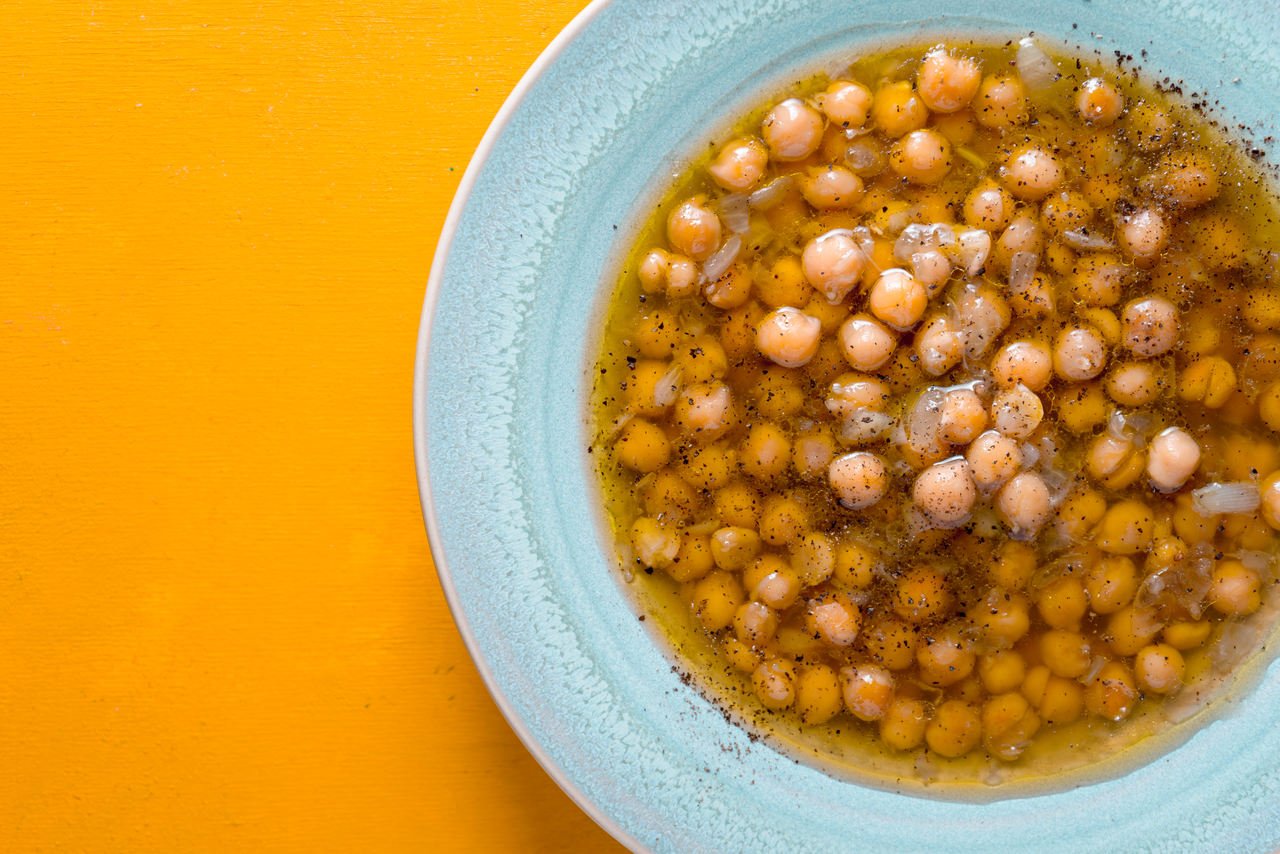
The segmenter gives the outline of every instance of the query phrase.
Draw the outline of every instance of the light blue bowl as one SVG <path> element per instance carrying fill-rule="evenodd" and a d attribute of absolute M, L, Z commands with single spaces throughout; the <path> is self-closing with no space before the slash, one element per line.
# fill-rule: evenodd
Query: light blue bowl
<path fill-rule="evenodd" d="M 1146 67 L 1220 99 L 1222 115 L 1249 127 L 1257 139 L 1276 132 L 1275 95 L 1280 92 L 1280 14 L 1257 0 L 1045 2 L 1041 0 L 900 0 L 894 4 L 791 0 L 758 2 L 615 0 L 593 3 L 547 50 L 502 109 L 469 167 L 444 229 L 428 289 L 418 352 L 414 406 L 418 473 L 433 552 L 453 613 L 490 690 L 526 746 L 573 799 L 614 836 L 631 847 L 671 851 L 1170 850 L 1270 851 L 1280 844 L 1280 671 L 1267 669 L 1250 695 L 1171 753 L 1112 781 L 1045 796 L 974 805 L 898 795 L 835 779 L 751 740 L 673 673 L 671 664 L 644 629 L 604 547 L 585 450 L 589 440 L 585 416 L 597 322 L 622 255 L 664 181 L 682 168 L 672 153 L 696 151 L 718 123 L 792 77 L 875 42 L 1033 31 L 1105 52 L 1148 53 Z"/>

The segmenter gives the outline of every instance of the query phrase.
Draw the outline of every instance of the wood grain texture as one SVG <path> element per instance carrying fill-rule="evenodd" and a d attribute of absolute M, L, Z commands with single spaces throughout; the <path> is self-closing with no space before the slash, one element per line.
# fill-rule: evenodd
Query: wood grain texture
<path fill-rule="evenodd" d="M 0 7 L 0 357 L 0 850 L 10 851 L 343 850 L 598 850 L 611 844 L 537 766 L 512 735 L 480 682 L 447 612 L 428 555 L 413 471 L 409 394 L 419 310 L 436 237 L 466 162 L 500 103 L 543 47 L 584 5 L 583 0 L 365 3 L 280 0 L 119 3 L 25 1 Z"/>

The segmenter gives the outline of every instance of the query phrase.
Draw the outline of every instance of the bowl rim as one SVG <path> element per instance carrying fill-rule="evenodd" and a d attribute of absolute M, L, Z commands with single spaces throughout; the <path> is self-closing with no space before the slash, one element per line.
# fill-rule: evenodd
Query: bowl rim
<path fill-rule="evenodd" d="M 507 723 L 529 754 L 575 805 L 618 842 L 633 851 L 646 850 L 572 781 L 562 767 L 550 756 L 517 713 L 479 650 L 465 612 L 461 607 L 443 547 L 427 459 L 428 412 L 427 407 L 427 366 L 432 328 L 444 271 L 460 220 L 478 178 L 504 130 L 542 74 L 613 0 L 590 0 L 547 45 L 520 78 L 491 121 L 471 157 L 456 190 L 437 241 L 426 286 L 416 346 L 412 408 L 414 453 L 420 503 L 427 531 L 430 554 L 450 612 L 469 655 L 486 688 Z"/>

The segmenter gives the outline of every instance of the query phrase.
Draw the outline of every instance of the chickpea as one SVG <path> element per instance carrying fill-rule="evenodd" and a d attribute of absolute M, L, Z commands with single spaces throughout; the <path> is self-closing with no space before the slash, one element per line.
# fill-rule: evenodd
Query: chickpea
<path fill-rule="evenodd" d="M 1012 154 L 1001 171 L 1001 178 L 1011 194 L 1016 198 L 1025 201 L 1041 201 L 1063 182 L 1064 169 L 1054 154 L 1044 148 L 1032 145 L 1019 149 Z"/>
<path fill-rule="evenodd" d="M 1125 122 L 1127 136 L 1141 152 L 1152 152 L 1160 150 L 1172 142 L 1176 134 L 1176 125 L 1168 112 L 1153 104 L 1141 100 L 1129 110 Z"/>
<path fill-rule="evenodd" d="M 800 181 L 801 192 L 806 201 L 815 208 L 821 210 L 832 210 L 846 208 L 856 204 L 863 196 L 864 186 L 861 178 L 845 167 L 836 165 L 827 165 L 810 169 Z"/>
<path fill-rule="evenodd" d="M 752 674 L 752 680 L 755 691 L 762 704 L 773 710 L 787 708 L 795 702 L 797 675 L 794 664 L 778 659 L 768 659 L 760 664 Z"/>
<path fill-rule="evenodd" d="M 665 359 L 672 355 L 680 339 L 680 331 L 678 319 L 671 312 L 664 309 L 657 309 L 640 317 L 633 331 L 633 340 L 642 357 L 654 359 Z"/>
<path fill-rule="evenodd" d="M 1012 75 L 987 76 L 981 81 L 974 104 L 975 118 L 980 125 L 987 128 L 1004 131 L 1026 122 L 1029 118 L 1029 109 L 1024 86 L 1018 77 Z"/>
<path fill-rule="evenodd" d="M 805 277 L 800 259 L 793 255 L 784 255 L 773 264 L 768 274 L 757 277 L 754 283 L 757 296 L 767 306 L 775 308 L 787 305 L 800 306 L 808 302 L 813 294 L 813 289 Z"/>
<path fill-rule="evenodd" d="M 644 473 L 654 472 L 666 466 L 670 458 L 671 450 L 670 443 L 661 427 L 652 422 L 633 417 L 625 426 L 614 445 L 614 452 L 619 462 L 624 466 L 637 472 Z"/>
<path fill-rule="evenodd" d="M 895 614 L 912 625 L 921 625 L 941 618 L 949 614 L 954 604 L 954 598 L 946 585 L 945 577 L 937 570 L 929 567 L 916 567 L 907 571 L 896 582 L 893 600 L 893 609 Z"/>
<path fill-rule="evenodd" d="M 1176 622 L 1166 626 L 1162 632 L 1162 637 L 1167 644 L 1181 651 L 1191 650 L 1201 646 L 1207 641 L 1212 631 L 1213 625 L 1207 619 L 1193 622 Z"/>
<path fill-rule="evenodd" d="M 846 360 L 850 366 L 859 371 L 873 371 L 884 365 L 892 355 L 897 343 L 897 339 L 894 333 L 870 315 L 860 313 L 850 317 L 841 325 L 838 336 Z"/>
<path fill-rule="evenodd" d="M 1071 539 L 1083 539 L 1089 536 L 1106 513 L 1106 499 L 1096 490 L 1085 488 L 1076 490 L 1063 501 L 1058 510 L 1058 523 L 1062 531 Z"/>
<path fill-rule="evenodd" d="M 733 625 L 735 634 L 741 642 L 750 646 L 760 646 L 768 643 L 773 637 L 778 627 L 778 615 L 763 603 L 752 601 L 740 606 L 734 616 Z"/>
<path fill-rule="evenodd" d="M 1171 694 L 1181 687 L 1185 670 L 1185 663 L 1180 651 L 1167 644 L 1153 644 L 1145 647 L 1136 654 L 1134 662 L 1134 671 L 1138 686 L 1144 691 L 1160 694 Z"/>
<path fill-rule="evenodd" d="M 646 513 L 655 517 L 660 516 L 679 522 L 689 521 L 699 505 L 699 499 L 695 490 L 672 470 L 669 468 L 659 471 L 644 489 L 642 499 Z"/>
<path fill-rule="evenodd" d="M 1022 593 L 1009 592 L 997 587 L 991 591 L 978 609 L 978 615 L 974 622 L 975 627 L 979 630 L 982 640 L 992 649 L 1007 649 L 1011 647 L 1026 635 L 1030 626 L 1030 612 L 1028 600 Z"/>
<path fill-rule="evenodd" d="M 714 492 L 713 501 L 716 515 L 723 526 L 747 528 L 757 528 L 762 500 L 759 490 L 739 479 L 724 486 Z"/>
<path fill-rule="evenodd" d="M 821 324 L 819 320 L 793 307 L 781 307 L 767 314 L 758 325 L 756 337 L 757 348 L 762 355 L 779 365 L 792 368 L 804 366 L 816 355 L 821 336 Z"/>
<path fill-rule="evenodd" d="M 938 314 L 924 322 L 916 333 L 915 350 L 919 359 L 918 364 L 925 373 L 935 377 L 943 375 L 959 364 L 964 354 L 964 334 L 956 328 L 957 324 L 946 315 Z"/>
<path fill-rule="evenodd" d="M 698 618 L 706 630 L 714 632 L 728 627 L 745 599 L 745 594 L 736 575 L 728 572 L 718 570 L 710 573 L 694 583 L 691 600 L 694 615 Z"/>
<path fill-rule="evenodd" d="M 1273 383 L 1264 389 L 1258 398 L 1259 417 L 1267 428 L 1275 432 L 1280 432 L 1280 383 Z"/>
<path fill-rule="evenodd" d="M 1085 459 L 1085 470 L 1095 480 L 1108 489 L 1122 489 L 1135 482 L 1141 475 L 1144 469 L 1145 456 L 1129 438 L 1114 436 L 1108 433 L 1098 436 L 1089 446 Z"/>
<path fill-rule="evenodd" d="M 1071 575 L 1065 575 L 1049 583 L 1041 589 L 1037 603 L 1037 609 L 1045 623 L 1055 629 L 1076 629 L 1088 610 L 1089 604 L 1085 587 L 1081 580 Z"/>
<path fill-rule="evenodd" d="M 729 386 L 723 383 L 707 383 L 688 386 L 681 391 L 675 406 L 674 421 L 684 433 L 702 441 L 712 440 L 722 435 L 737 422 L 733 397 Z"/>
<path fill-rule="evenodd" d="M 922 700 L 901 697 L 893 700 L 880 720 L 879 730 L 880 738 L 886 745 L 899 750 L 911 750 L 923 743 L 929 719 L 926 706 Z"/>
<path fill-rule="evenodd" d="M 832 123 L 847 128 L 859 128 L 864 125 L 871 108 L 873 99 L 871 91 L 860 83 L 842 80 L 838 80 L 831 83 L 825 91 L 816 97 L 821 109 Z"/>
<path fill-rule="evenodd" d="M 1096 614 L 1107 615 L 1114 613 L 1130 603 L 1137 589 L 1138 581 L 1137 569 L 1132 559 L 1126 556 L 1109 556 L 1101 559 L 1088 570 L 1085 579 L 1085 587 L 1088 597 L 1089 605 Z"/>
<path fill-rule="evenodd" d="M 639 517 L 632 526 L 630 539 L 632 550 L 637 561 L 644 566 L 660 569 L 666 569 L 676 560 L 681 544 L 681 538 L 678 530 L 671 526 L 664 525 L 660 520 L 648 517 Z"/>
<path fill-rule="evenodd" d="M 691 259 L 685 256 L 676 254 L 669 254 L 666 272 L 666 285 L 665 292 L 669 298 L 676 299 L 690 297 L 697 293 L 698 281 L 700 274 L 696 263 Z"/>
<path fill-rule="evenodd" d="M 830 537 L 823 533 L 814 531 L 802 536 L 792 545 L 790 565 L 802 584 L 807 587 L 825 582 L 834 573 L 836 564 L 836 553 L 835 546 Z"/>
<path fill-rule="evenodd" d="M 761 539 L 757 532 L 748 528 L 727 526 L 718 529 L 711 535 L 710 546 L 712 558 L 717 567 L 726 570 L 737 571 L 743 569 L 753 562 L 760 553 Z"/>
<path fill-rule="evenodd" d="M 827 469 L 835 455 L 836 446 L 834 440 L 827 431 L 814 431 L 796 437 L 792 447 L 792 464 L 797 474 L 805 480 L 825 476 Z"/>
<path fill-rule="evenodd" d="M 888 487 L 888 472 L 882 460 L 874 454 L 860 451 L 842 455 L 831 462 L 828 472 L 829 483 L 843 507 L 856 510 L 872 506 L 882 498 Z"/>
<path fill-rule="evenodd" d="M 926 128 L 909 132 L 894 145 L 890 154 L 890 167 L 900 176 L 915 184 L 928 186 L 940 182 L 950 170 L 953 163 L 951 144 L 942 134 L 932 129 Z"/>
<path fill-rule="evenodd" d="M 1022 464 L 1022 452 L 1016 440 L 1004 436 L 993 430 L 988 430 L 977 437 L 966 451 L 966 459 L 970 466 L 971 475 L 979 488 L 987 490 L 1000 486 L 1018 473 Z"/>
<path fill-rule="evenodd" d="M 927 307 L 928 295 L 925 287 L 909 273 L 902 269 L 892 268 L 881 272 L 869 294 L 869 307 L 872 314 L 893 329 L 906 332 L 918 323 Z"/>
<path fill-rule="evenodd" d="M 1039 397 L 1024 385 L 1018 384 L 1011 388 L 1006 388 L 998 392 L 991 405 L 991 422 L 994 429 L 1005 436 L 1017 439 L 1024 439 L 1030 436 L 1040 424 L 1044 415 L 1044 407 Z"/>
<path fill-rule="evenodd" d="M 1055 342 L 1053 354 L 1054 369 L 1058 375 L 1069 381 L 1078 382 L 1092 379 L 1102 373 L 1107 361 L 1107 347 L 1100 334 L 1091 327 L 1067 327 L 1059 333 Z"/>
<path fill-rule="evenodd" d="M 1012 315 L 1009 305 L 995 289 L 986 284 L 968 284 L 955 296 L 954 307 L 956 320 L 965 331 L 966 357 L 975 358 L 983 356 L 1010 324 Z"/>
<path fill-rule="evenodd" d="M 932 118 L 932 126 L 945 136 L 953 145 L 960 146 L 968 145 L 972 141 L 978 130 L 972 111 L 966 108 L 951 113 L 936 113 Z"/>
<path fill-rule="evenodd" d="M 1124 107 L 1124 98 L 1114 85 L 1102 78 L 1094 77 L 1086 80 L 1080 86 L 1076 100 L 1077 112 L 1082 120 L 1094 126 L 1105 127 L 1114 123 L 1122 114 Z"/>
<path fill-rule="evenodd" d="M 1169 243 L 1170 229 L 1163 214 L 1153 208 L 1143 208 L 1120 217 L 1117 223 L 1116 236 L 1120 248 L 1137 262 L 1150 262 L 1160 255 Z"/>
<path fill-rule="evenodd" d="M 864 254 L 847 230 L 839 229 L 824 234 L 809 241 L 803 250 L 801 263 L 805 279 L 832 304 L 841 302 L 861 277 L 866 260 Z"/>
<path fill-rule="evenodd" d="M 1161 159 L 1153 173 L 1157 183 L 1157 192 L 1170 203 L 1185 209 L 1195 208 L 1205 204 L 1217 197 L 1220 189 L 1220 180 L 1216 169 L 1207 156 L 1199 152 L 1184 150 L 1166 154 Z"/>
<path fill-rule="evenodd" d="M 735 452 L 723 446 L 694 447 L 678 463 L 680 476 L 696 488 L 708 490 L 718 489 L 728 484 L 732 479 L 737 469 Z"/>
<path fill-rule="evenodd" d="M 843 668 L 840 673 L 840 678 L 845 708 L 857 719 L 870 722 L 881 720 L 888 711 L 894 699 L 895 681 L 893 675 L 885 668 L 872 664 L 861 664 Z"/>
<path fill-rule="evenodd" d="M 1052 674 L 1046 666 L 1038 665 L 1030 670 L 1020 691 L 1038 710 L 1044 722 L 1050 724 L 1067 724 L 1079 718 L 1084 708 L 1084 692 L 1082 686 L 1074 680 Z"/>
<path fill-rule="evenodd" d="M 1129 277 L 1127 269 L 1117 257 L 1107 254 L 1094 254 L 1078 258 L 1068 280 L 1073 297 L 1087 306 L 1096 307 L 1108 307 L 1116 304 Z"/>
<path fill-rule="evenodd" d="M 969 704 L 959 700 L 947 700 L 940 705 L 925 731 L 925 739 L 930 749 L 942 756 L 952 758 L 960 757 L 970 752 L 981 741 L 981 722 L 977 711 Z"/>
<path fill-rule="evenodd" d="M 860 409 L 883 410 L 891 396 L 889 388 L 884 382 L 872 376 L 852 373 L 840 375 L 831 385 L 829 395 L 826 401 L 826 407 L 836 418 L 846 418 L 854 414 Z"/>
<path fill-rule="evenodd" d="M 938 113 L 953 113 L 965 108 L 973 99 L 977 92 L 982 76 L 978 62 L 970 57 L 956 56 L 940 45 L 927 52 L 917 73 L 917 88 L 921 98 L 929 109 Z"/>
<path fill-rule="evenodd" d="M 1015 690 L 1019 687 L 1025 678 L 1026 664 L 1024 657 L 1017 651 L 1010 649 L 1002 649 L 980 656 L 977 665 L 978 672 L 983 686 L 989 694 L 999 694 Z"/>
<path fill-rule="evenodd" d="M 709 382 L 723 378 L 728 368 L 728 358 L 723 347 L 714 336 L 702 335 L 692 340 L 689 346 L 677 353 L 675 361 L 679 368 L 681 378 L 684 382 L 692 384 Z"/>
<path fill-rule="evenodd" d="M 1129 302 L 1120 316 L 1120 323 L 1124 325 L 1123 345 L 1141 359 L 1150 359 L 1154 356 L 1160 356 L 1170 351 L 1178 341 L 1178 307 L 1163 297 L 1143 297 Z"/>
<path fill-rule="evenodd" d="M 1019 340 L 1003 346 L 992 359 L 991 370 L 996 382 L 1005 387 L 1021 385 L 1034 392 L 1039 392 L 1047 386 L 1052 376 L 1052 354 L 1050 348 L 1041 341 L 1029 340 Z"/>
<path fill-rule="evenodd" d="M 761 135 L 774 158 L 780 161 L 792 161 L 804 159 L 817 150 L 821 142 L 825 124 L 823 115 L 799 99 L 790 98 L 774 106 L 762 121 Z"/>
<path fill-rule="evenodd" d="M 669 410 L 676 397 L 680 383 L 680 373 L 678 369 L 673 370 L 669 362 L 656 360 L 639 360 L 634 366 L 626 391 L 629 411 L 643 417 L 652 418 L 660 418 Z"/>
<path fill-rule="evenodd" d="M 1120 662 L 1112 661 L 1104 664 L 1095 677 L 1087 683 L 1085 694 L 1085 706 L 1092 715 L 1113 721 L 1122 720 L 1130 714 L 1139 699 L 1136 681 L 1126 665 Z"/>
<path fill-rule="evenodd" d="M 1037 218 L 1026 214 L 1019 214 L 1011 219 L 1008 225 L 996 240 L 994 258 L 1000 268 L 1008 269 L 1011 265 L 1013 256 L 1020 252 L 1040 254 L 1044 245 L 1043 232 Z"/>
<path fill-rule="evenodd" d="M 1109 413 L 1107 400 L 1100 383 L 1084 383 L 1068 387 L 1060 391 L 1056 402 L 1059 421 L 1068 430 L 1075 433 L 1084 433 L 1092 430 L 1106 421 Z"/>
<path fill-rule="evenodd" d="M 1059 676 L 1074 679 L 1084 675 L 1088 670 L 1092 659 L 1089 642 L 1078 632 L 1062 629 L 1052 629 L 1040 635 L 1040 649 L 1042 660 L 1052 673 Z"/>
<path fill-rule="evenodd" d="M 1164 379 L 1150 362 L 1125 362 L 1114 366 L 1104 380 L 1104 387 L 1111 399 L 1122 406 L 1138 408 L 1151 404 L 1158 399 L 1163 391 Z"/>
<path fill-rule="evenodd" d="M 796 685 L 795 707 L 803 723 L 810 726 L 825 723 L 840 712 L 842 699 L 839 679 L 834 669 L 824 664 L 812 664 L 800 670 Z"/>
<path fill-rule="evenodd" d="M 707 575 L 714 567 L 714 562 L 711 556 L 709 536 L 686 534 L 682 539 L 680 548 L 675 559 L 665 570 L 672 579 L 680 583 L 697 580 Z"/>
<path fill-rule="evenodd" d="M 682 202 L 670 212 L 667 222 L 667 233 L 670 244 L 683 254 L 696 261 L 702 261 L 709 257 L 720 245 L 722 228 L 719 218 L 706 204 L 706 196 L 698 195 Z"/>
<path fill-rule="evenodd" d="M 1021 590 L 1027 586 L 1038 564 L 1038 557 L 1034 548 L 1029 544 L 1015 540 L 1007 540 L 997 549 L 996 559 L 989 570 L 992 582 L 999 587 L 1011 590 Z"/>
<path fill-rule="evenodd" d="M 984 743 L 988 751 L 1002 760 L 1013 761 L 1020 757 L 1041 725 L 1041 721 L 1024 696 L 1014 691 L 987 699 L 982 712 L 982 723 Z"/>
<path fill-rule="evenodd" d="M 786 470 L 791 458 L 791 444 L 785 432 L 775 424 L 767 422 L 752 425 L 739 451 L 739 463 L 744 473 L 758 480 L 767 482 L 781 476 Z"/>
<path fill-rule="evenodd" d="M 752 280 L 744 265 L 740 263 L 734 263 L 728 269 L 715 279 L 706 282 L 703 293 L 707 303 L 719 309 L 730 310 L 742 307 L 751 299 Z"/>
<path fill-rule="evenodd" d="M 1227 403 L 1237 390 L 1237 377 L 1234 369 L 1228 361 L 1218 356 L 1205 356 L 1194 361 L 1183 370 L 1178 383 L 1178 395 L 1183 401 L 1200 403 L 1208 409 L 1218 409 Z"/>
<path fill-rule="evenodd" d="M 875 94 L 871 111 L 871 116 L 875 124 L 890 138 L 899 138 L 910 132 L 924 127 L 928 118 L 928 109 L 908 81 L 899 81 L 882 85 Z"/>
<path fill-rule="evenodd" d="M 1179 490 L 1194 473 L 1200 464 L 1201 454 L 1199 445 L 1191 435 L 1180 427 L 1169 427 L 1152 439 L 1147 460 L 1147 473 L 1153 488 L 1164 493 Z"/>
<path fill-rule="evenodd" d="M 755 186 L 763 176 L 768 164 L 768 151 L 763 143 L 754 137 L 735 139 L 726 144 L 706 169 L 714 181 L 724 189 L 734 192 L 746 192 Z"/>
<path fill-rule="evenodd" d="M 967 462 L 962 458 L 954 458 L 931 466 L 918 476 L 913 487 L 912 496 L 915 503 L 936 526 L 947 528 L 956 527 L 967 519 L 973 507 L 977 493 Z"/>
<path fill-rule="evenodd" d="M 1052 512 L 1052 506 L 1049 490 L 1040 476 L 1033 472 L 1024 472 L 1015 476 L 1004 485 L 997 494 L 996 503 L 997 510 L 1011 529 L 1014 536 L 1024 538 L 1034 536 L 1049 518 Z"/>
<path fill-rule="evenodd" d="M 976 392 L 970 388 L 958 388 L 948 392 L 942 402 L 938 423 L 939 432 L 942 439 L 952 444 L 969 444 L 983 432 L 987 424 L 987 415 L 985 407 Z"/>
<path fill-rule="evenodd" d="M 1097 546 L 1105 553 L 1117 555 L 1131 555 L 1145 550 L 1150 544 L 1154 536 L 1155 520 L 1150 508 L 1141 502 L 1134 500 L 1122 500 L 1109 507 L 1101 522 L 1096 539 Z"/>
<path fill-rule="evenodd" d="M 1208 603 L 1218 612 L 1227 616 L 1247 615 L 1256 612 L 1261 606 L 1261 589 L 1262 583 L 1258 573 L 1236 560 L 1219 561 L 1213 571 L 1208 596 Z"/>
<path fill-rule="evenodd" d="M 862 642 L 870 656 L 889 670 L 896 671 L 906 670 L 915 664 L 915 650 L 918 643 L 918 630 L 912 625 L 890 616 L 882 616 L 873 620 L 861 633 Z"/>
<path fill-rule="evenodd" d="M 835 647 L 847 647 L 853 644 L 857 637 L 860 628 L 861 616 L 857 607 L 839 597 L 834 597 L 810 605 L 809 614 L 814 632 L 827 645 Z"/>
<path fill-rule="evenodd" d="M 981 181 L 969 192 L 964 201 L 963 210 L 964 221 L 972 227 L 993 231 L 1002 230 L 1007 226 L 1012 218 L 1015 205 L 1013 198 L 1003 186 L 988 178 Z"/>
<path fill-rule="evenodd" d="M 790 607 L 797 601 L 801 587 L 795 573 L 785 566 L 770 572 L 757 579 L 751 589 L 752 598 L 780 611 Z"/>
<path fill-rule="evenodd" d="M 937 631 L 924 634 L 924 642 L 917 647 L 916 656 L 920 678 L 928 684 L 943 687 L 955 684 L 969 676 L 977 662 L 971 643 L 956 626 L 948 626 Z"/>

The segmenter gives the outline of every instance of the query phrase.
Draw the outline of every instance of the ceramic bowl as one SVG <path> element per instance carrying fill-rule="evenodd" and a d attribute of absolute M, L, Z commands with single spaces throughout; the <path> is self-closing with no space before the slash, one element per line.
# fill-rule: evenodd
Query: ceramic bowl
<path fill-rule="evenodd" d="M 414 401 L 418 471 L 433 554 L 456 620 L 494 697 L 529 750 L 574 800 L 615 837 L 632 848 L 676 851 L 911 850 L 1274 850 L 1280 843 L 1280 671 L 1263 672 L 1249 694 L 1175 750 L 1112 780 L 1054 794 L 978 804 L 896 794 L 838 780 L 752 740 L 676 676 L 665 653 L 646 631 L 605 547 L 587 455 L 586 400 L 599 320 L 622 255 L 660 190 L 717 125 L 804 69 L 814 69 L 876 43 L 976 35 L 1041 33 L 1051 43 L 1069 40 L 1085 48 L 1146 56 L 1145 67 L 1220 98 L 1221 115 L 1248 127 L 1257 140 L 1276 132 L 1275 93 L 1280 92 L 1280 17 L 1257 0 L 1048 2 L 1044 0 L 901 0 L 892 4 L 791 0 L 678 3 L 665 0 L 616 0 L 593 3 L 560 35 L 522 81 L 491 127 L 462 182 L 440 241 L 424 308 Z"/>

